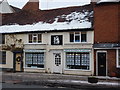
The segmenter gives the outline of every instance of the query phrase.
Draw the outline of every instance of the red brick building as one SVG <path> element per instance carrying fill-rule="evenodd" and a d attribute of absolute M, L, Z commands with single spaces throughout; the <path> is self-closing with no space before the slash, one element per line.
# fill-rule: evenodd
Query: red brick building
<path fill-rule="evenodd" d="M 95 75 L 102 76 L 120 76 L 120 2 L 102 2 L 94 5 L 94 58 L 95 60 L 94 65 L 95 71 Z"/>

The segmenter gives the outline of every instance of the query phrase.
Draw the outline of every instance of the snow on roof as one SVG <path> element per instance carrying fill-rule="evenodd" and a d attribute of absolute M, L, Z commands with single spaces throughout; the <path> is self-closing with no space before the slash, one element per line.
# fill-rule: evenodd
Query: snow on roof
<path fill-rule="evenodd" d="M 101 0 L 96 3 L 98 3 L 109 2 L 119 2 L 120 0 Z"/>
<path fill-rule="evenodd" d="M 1 2 L 0 0 L 0 13 L 13 13 L 14 11 L 9 5 L 7 1 L 6 0 L 2 0 Z"/>
<path fill-rule="evenodd" d="M 87 11 L 85 12 L 73 12 L 67 15 L 63 15 L 65 14 L 56 17 L 53 23 L 48 23 L 40 21 L 41 22 L 36 23 L 29 25 L 31 24 L 21 25 L 17 24 L 13 25 L 4 25 L 0 27 L 0 33 L 9 33 L 22 32 L 37 31 L 47 31 L 58 30 L 73 29 L 82 29 L 89 28 L 93 27 L 91 26 L 91 22 L 85 17 L 89 14 L 90 17 L 92 17 L 93 11 L 91 12 L 87 12 Z M 67 20 L 64 22 L 58 22 L 59 17 L 60 18 L 64 18 Z"/>
<path fill-rule="evenodd" d="M 49 10 L 44 10 L 32 11 L 21 10 L 12 14 L 3 15 L 2 17 L 2 21 L 3 21 L 1 26 L 0 27 L 0 33 L 15 33 L 24 32 L 41 31 L 49 31 L 62 30 L 79 29 L 89 29 L 91 30 L 93 23 L 93 7 L 90 3 L 89 5 L 82 6 L 78 6 L 72 7 L 64 8 Z"/>

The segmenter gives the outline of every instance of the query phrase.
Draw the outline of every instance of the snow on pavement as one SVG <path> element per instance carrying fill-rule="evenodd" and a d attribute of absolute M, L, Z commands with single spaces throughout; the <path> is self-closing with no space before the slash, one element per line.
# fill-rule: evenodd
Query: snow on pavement
<path fill-rule="evenodd" d="M 81 84 L 79 83 L 84 84 L 90 84 L 103 85 L 107 85 L 118 86 L 120 84 L 117 82 L 108 82 L 104 81 L 104 82 L 99 81 L 98 83 L 90 83 L 87 81 L 74 80 L 47 80 L 53 82 L 54 82 L 58 81 L 57 82 L 70 83 L 72 83 Z"/>

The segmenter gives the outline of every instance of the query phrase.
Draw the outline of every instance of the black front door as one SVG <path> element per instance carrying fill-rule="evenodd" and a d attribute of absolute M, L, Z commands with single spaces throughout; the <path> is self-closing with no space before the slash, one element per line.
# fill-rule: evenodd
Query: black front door
<path fill-rule="evenodd" d="M 106 53 L 104 52 L 99 52 L 97 56 L 98 56 L 98 76 L 106 76 Z"/>

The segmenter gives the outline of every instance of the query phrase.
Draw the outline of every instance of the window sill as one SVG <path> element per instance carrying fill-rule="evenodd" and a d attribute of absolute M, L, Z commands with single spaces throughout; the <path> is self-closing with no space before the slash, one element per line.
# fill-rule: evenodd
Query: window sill
<path fill-rule="evenodd" d="M 46 45 L 48 44 L 40 43 L 27 43 L 24 45 Z"/>
<path fill-rule="evenodd" d="M 78 69 L 69 69 L 65 68 L 64 70 L 69 71 L 84 71 L 82 72 L 86 71 L 87 72 L 92 70 L 88 70 Z"/>
<path fill-rule="evenodd" d="M 77 42 L 73 43 L 67 43 L 63 45 L 81 45 L 79 44 L 84 45 L 92 45 L 92 43 L 84 42 L 80 42 L 76 43 Z"/>
<path fill-rule="evenodd" d="M 24 67 L 24 69 L 42 69 L 40 70 L 44 69 L 43 70 L 46 68 L 42 68 L 32 67 Z"/>
<path fill-rule="evenodd" d="M 120 66 L 115 67 L 118 68 L 120 68 Z"/>
<path fill-rule="evenodd" d="M 7 44 L 5 44 L 0 44 L 0 46 L 3 46 Z"/>

